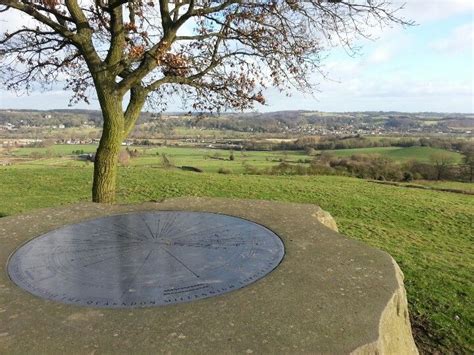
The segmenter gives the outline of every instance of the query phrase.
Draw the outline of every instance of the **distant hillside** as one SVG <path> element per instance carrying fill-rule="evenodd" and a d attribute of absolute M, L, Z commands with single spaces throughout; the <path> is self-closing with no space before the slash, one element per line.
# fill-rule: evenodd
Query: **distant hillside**
<path fill-rule="evenodd" d="M 474 127 L 474 115 L 458 113 L 411 113 L 374 111 L 370 112 L 327 112 L 300 110 L 289 110 L 263 113 L 255 112 L 212 114 L 206 113 L 193 113 L 173 112 L 159 113 L 143 112 L 139 120 L 138 125 L 151 123 L 171 129 L 178 127 L 194 127 L 204 129 L 222 129 L 243 132 L 285 133 L 322 135 L 333 134 L 380 134 L 403 133 L 469 133 Z M 60 125 L 67 127 L 79 127 L 85 125 L 100 127 L 102 123 L 102 113 L 97 110 L 70 109 L 42 110 L 0 110 L 0 127 L 9 124 L 17 127 L 52 127 Z"/>

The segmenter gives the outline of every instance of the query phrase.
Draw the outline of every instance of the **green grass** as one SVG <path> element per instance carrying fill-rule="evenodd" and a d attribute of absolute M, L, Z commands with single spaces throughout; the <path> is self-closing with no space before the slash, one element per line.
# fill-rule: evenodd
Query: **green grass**
<path fill-rule="evenodd" d="M 470 192 L 474 192 L 474 183 L 463 182 L 453 181 L 441 181 L 421 180 L 416 180 L 409 184 L 414 184 L 421 185 L 434 188 L 443 189 L 450 189 L 461 190 Z"/>
<path fill-rule="evenodd" d="M 234 152 L 235 161 L 229 161 L 229 150 L 198 148 L 168 147 L 160 147 L 156 148 L 132 146 L 128 149 L 136 149 L 141 153 L 138 158 L 132 159 L 131 164 L 137 166 L 160 166 L 160 154 L 165 153 L 175 166 L 190 165 L 200 168 L 207 172 L 216 172 L 221 168 L 229 169 L 235 173 L 242 173 L 244 169 L 242 163 L 246 163 L 257 168 L 263 168 L 276 165 L 280 159 L 295 163 L 301 160 L 310 160 L 314 157 L 306 155 L 303 151 L 260 151 Z M 427 147 L 410 147 L 406 148 L 394 147 L 378 147 L 376 148 L 364 148 L 331 150 L 327 151 L 341 157 L 357 154 L 378 154 L 399 162 L 405 162 L 411 160 L 417 160 L 423 162 L 430 162 L 430 156 L 441 151 L 450 155 L 454 163 L 459 163 L 462 158 L 461 154 L 440 149 Z M 73 151 L 82 150 L 86 153 L 93 153 L 97 150 L 97 145 L 54 145 L 47 148 L 17 148 L 11 152 L 12 157 L 25 158 L 29 157 L 33 154 L 50 157 L 49 165 L 63 165 L 63 160 L 54 160 L 54 158 L 69 156 Z M 215 155 L 219 156 L 222 160 L 212 159 Z"/>
<path fill-rule="evenodd" d="M 311 159 L 302 152 L 290 152 L 274 151 L 270 152 L 262 151 L 256 151 L 246 152 L 234 151 L 234 161 L 229 160 L 230 150 L 195 148 L 159 147 L 161 148 L 137 148 L 140 154 L 138 158 L 132 159 L 131 165 L 138 166 L 159 167 L 161 164 L 161 155 L 165 154 L 172 163 L 177 167 L 185 165 L 199 168 L 206 172 L 216 172 L 221 168 L 229 169 L 234 173 L 243 173 L 245 169 L 243 165 L 245 163 L 258 168 L 270 167 L 279 164 L 279 160 L 282 159 L 295 163 L 300 160 Z"/>
<path fill-rule="evenodd" d="M 28 156 L 33 153 L 41 154 L 45 154 L 49 153 L 52 155 L 60 155 L 62 156 L 67 155 L 71 155 L 73 151 L 82 150 L 86 153 L 94 153 L 97 149 L 97 145 L 91 145 L 93 144 L 85 145 L 61 145 L 53 145 L 49 147 L 43 148 L 26 147 L 22 148 L 17 148 L 12 151 L 12 155 L 20 157 Z"/>
<path fill-rule="evenodd" d="M 197 167 L 202 169 L 206 172 L 216 172 L 221 168 L 229 169 L 234 173 L 240 173 L 245 172 L 242 163 L 250 164 L 253 167 L 261 169 L 277 165 L 280 160 L 296 163 L 300 161 L 311 160 L 313 157 L 307 155 L 302 151 L 252 151 L 244 152 L 234 151 L 235 161 L 228 161 L 230 152 L 227 150 L 196 148 L 161 147 L 159 148 L 136 148 L 141 152 L 141 156 L 133 160 L 131 164 L 136 166 L 140 165 L 159 166 L 160 160 L 159 155 L 165 153 L 175 166 L 189 165 Z M 459 163 L 462 158 L 461 154 L 440 149 L 427 147 L 410 147 L 406 148 L 394 147 L 380 147 L 378 148 L 344 149 L 328 151 L 338 156 L 350 156 L 356 154 L 378 154 L 399 162 L 405 162 L 411 160 L 416 160 L 429 163 L 431 155 L 442 151 L 452 157 L 453 163 Z M 223 160 L 211 159 L 216 156 L 220 157 Z"/>
<path fill-rule="evenodd" d="M 385 155 L 389 152 L 395 150 L 403 149 L 404 148 L 396 147 L 377 147 L 373 148 L 364 148 L 342 149 L 328 150 L 326 151 L 337 156 L 344 157 L 353 156 L 351 155 L 358 154 L 376 154 Z"/>
<path fill-rule="evenodd" d="M 470 353 L 474 351 L 472 334 L 474 314 L 472 304 L 474 294 L 473 281 L 474 270 L 473 241 L 474 200 L 473 196 L 426 190 L 411 189 L 374 184 L 355 178 L 319 176 L 299 176 L 295 177 L 271 176 L 227 175 L 185 172 L 176 169 L 166 170 L 156 167 L 147 167 L 138 165 L 119 169 L 118 202 L 139 202 L 177 196 L 207 196 L 264 199 L 318 204 L 334 216 L 342 233 L 388 252 L 396 259 L 405 274 L 405 280 L 417 344 L 422 351 L 446 353 Z M 83 164 L 69 167 L 38 165 L 13 166 L 0 168 L 0 215 L 12 215 L 38 208 L 89 200 L 91 185 L 92 166 Z M 258 153 L 253 159 L 265 161 L 266 153 Z M 185 151 L 176 150 L 174 159 L 181 159 L 177 154 Z M 197 160 L 205 152 L 195 152 Z"/>
<path fill-rule="evenodd" d="M 430 159 L 433 154 L 442 153 L 450 156 L 454 163 L 458 163 L 462 161 L 462 156 L 460 153 L 448 151 L 443 149 L 427 147 L 409 147 L 391 151 L 387 153 L 387 157 L 391 158 L 398 161 L 402 161 L 415 160 L 423 162 L 430 162 Z"/>
<path fill-rule="evenodd" d="M 459 153 L 436 148 L 426 147 L 376 147 L 374 148 L 341 149 L 339 150 L 329 150 L 329 152 L 337 156 L 350 156 L 356 154 L 377 154 L 394 160 L 400 162 L 405 162 L 411 160 L 416 160 L 422 162 L 430 162 L 430 157 L 434 154 L 442 152 L 450 156 L 455 164 L 462 161 L 462 155 Z"/>
<path fill-rule="evenodd" d="M 229 160 L 230 150 L 203 148 L 165 147 L 140 147 L 132 146 L 128 148 L 139 152 L 139 156 L 130 160 L 130 166 L 156 168 L 162 166 L 162 154 L 165 154 L 174 166 L 179 167 L 185 165 L 199 168 L 206 172 L 216 173 L 222 168 L 226 169 L 233 173 L 241 173 L 245 172 L 244 163 L 260 169 L 277 165 L 282 160 L 295 163 L 312 158 L 300 151 L 292 151 L 288 152 L 282 151 L 254 151 L 246 152 L 234 151 L 234 161 Z M 88 163 L 73 159 L 72 151 L 82 150 L 86 153 L 94 153 L 98 147 L 94 145 L 55 145 L 48 148 L 17 148 L 4 157 L 17 159 L 14 163 L 17 168 L 21 169 L 35 166 L 80 167 Z"/>

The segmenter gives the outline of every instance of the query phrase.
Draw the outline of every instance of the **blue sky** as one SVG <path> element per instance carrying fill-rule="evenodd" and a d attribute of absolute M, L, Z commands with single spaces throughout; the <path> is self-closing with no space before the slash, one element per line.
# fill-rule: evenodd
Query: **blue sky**
<path fill-rule="evenodd" d="M 332 49 L 323 62 L 328 79 L 312 76 L 313 82 L 320 83 L 319 91 L 312 96 L 294 92 L 289 98 L 272 89 L 265 91 L 267 105 L 255 107 L 259 111 L 269 111 L 297 109 L 328 111 L 352 111 L 375 110 L 459 112 L 474 113 L 474 0 L 409 0 L 403 11 L 404 16 L 417 22 L 417 26 L 406 28 L 396 27 L 373 33 L 377 40 L 373 41 L 365 40 L 358 43 L 362 48 L 360 53 L 355 57 L 350 57 L 341 49 Z M 17 96 L 15 93 L 0 89 L 0 108 L 29 108 L 44 109 L 67 108 L 70 95 L 59 87 L 51 92 L 34 92 L 27 96 Z M 8 20 L 0 20 L 0 31 L 15 28 L 20 21 L 11 15 Z M 75 108 L 99 108 L 97 103 L 94 99 L 90 105 L 80 104 Z M 169 110 L 183 110 L 177 101 L 169 106 Z"/>

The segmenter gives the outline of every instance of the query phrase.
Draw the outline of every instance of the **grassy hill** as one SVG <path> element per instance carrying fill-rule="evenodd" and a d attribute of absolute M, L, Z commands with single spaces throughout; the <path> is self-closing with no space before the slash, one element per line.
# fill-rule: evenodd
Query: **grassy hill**
<path fill-rule="evenodd" d="M 405 274 L 405 284 L 407 289 L 412 322 L 418 347 L 426 352 L 457 353 L 473 353 L 472 331 L 474 314 L 471 304 L 474 293 L 473 278 L 474 272 L 473 243 L 474 197 L 466 195 L 373 184 L 363 180 L 344 177 L 314 176 L 270 176 L 228 175 L 186 172 L 174 169 L 165 170 L 156 166 L 139 165 L 119 169 L 118 202 L 129 203 L 153 200 L 176 196 L 196 196 L 229 197 L 276 200 L 318 204 L 334 216 L 342 233 L 389 252 L 397 261 Z M 72 162 L 71 166 L 17 165 L 0 168 L 0 215 L 11 215 L 42 207 L 55 206 L 89 199 L 91 186 L 92 166 L 81 163 Z M 198 152 L 195 159 L 201 159 L 202 153 Z M 260 160 L 265 163 L 266 152 Z M 212 160 L 202 158 L 205 163 Z M 176 155 L 173 159 L 181 159 Z"/>
<path fill-rule="evenodd" d="M 462 159 L 462 155 L 460 153 L 449 151 L 443 149 L 428 147 L 415 146 L 411 147 L 387 147 L 365 148 L 331 150 L 327 151 L 338 156 L 350 156 L 356 154 L 377 154 L 399 162 L 405 162 L 411 160 L 416 160 L 422 162 L 430 162 L 430 157 L 434 154 L 442 152 L 449 155 L 452 159 L 454 163 L 460 163 Z"/>

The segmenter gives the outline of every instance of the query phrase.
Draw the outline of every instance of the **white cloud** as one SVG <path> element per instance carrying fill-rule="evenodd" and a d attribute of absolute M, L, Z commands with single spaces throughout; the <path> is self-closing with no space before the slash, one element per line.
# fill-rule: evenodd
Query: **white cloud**
<path fill-rule="evenodd" d="M 69 99 L 72 97 L 72 92 L 63 90 L 54 90 L 42 92 L 38 91 L 32 92 L 28 95 L 24 94 L 18 94 L 12 91 L 0 90 L 0 109 L 7 109 L 11 108 L 20 109 L 43 109 L 68 108 Z M 74 108 L 80 108 L 95 109 L 99 107 L 93 98 L 91 106 L 83 103 L 74 106 Z"/>
<path fill-rule="evenodd" d="M 353 96 L 366 97 L 404 98 L 407 97 L 440 97 L 461 96 L 472 97 L 473 93 L 473 89 L 470 82 L 453 80 L 452 81 L 438 80 L 423 80 L 408 78 L 391 78 L 368 82 L 359 82 L 360 86 L 359 92 L 353 92 Z"/>
<path fill-rule="evenodd" d="M 388 46 L 381 46 L 377 48 L 369 55 L 368 60 L 369 63 L 374 64 L 379 64 L 384 63 L 390 61 L 391 58 L 392 60 L 393 52 Z"/>
<path fill-rule="evenodd" d="M 8 16 L 5 15 L 5 13 L 1 15 L 0 22 L 0 35 L 3 35 L 4 32 L 12 32 L 21 28 L 24 26 L 30 26 L 33 24 L 38 24 L 38 22 L 31 17 L 19 11 L 13 9 L 8 11 Z"/>
<path fill-rule="evenodd" d="M 453 16 L 465 14 L 474 14 L 474 1 L 470 0 L 407 0 L 405 7 L 400 13 L 410 19 L 414 20 L 418 23 L 423 24 L 429 22 L 448 18 Z M 403 1 L 397 1 L 393 4 L 403 4 Z"/>
<path fill-rule="evenodd" d="M 456 77 L 450 78 L 440 74 L 423 79 L 413 73 L 409 67 L 404 70 L 393 70 L 374 77 L 371 70 L 362 61 L 356 62 L 350 59 L 331 63 L 330 74 L 338 76 L 338 81 L 321 80 L 320 91 L 315 94 L 315 98 L 294 93 L 291 98 L 287 98 L 273 90 L 267 93 L 269 106 L 265 107 L 265 111 L 283 110 L 292 107 L 302 109 L 334 111 L 380 110 L 415 111 L 466 112 L 474 112 L 474 90 L 472 79 Z"/>
<path fill-rule="evenodd" d="M 468 24 L 462 25 L 455 28 L 450 32 L 448 36 L 439 39 L 430 43 L 429 47 L 441 53 L 448 54 L 456 54 L 465 51 L 472 51 L 474 44 L 474 26 L 473 22 Z"/>
<path fill-rule="evenodd" d="M 469 76 L 465 77 L 450 77 L 442 73 L 435 73 L 428 77 L 422 77 L 418 75 L 414 75 L 414 68 L 406 67 L 393 68 L 390 70 L 383 70 L 381 75 L 373 75 L 373 69 L 367 61 L 362 61 L 357 65 L 344 65 L 344 61 L 342 61 L 341 70 L 337 71 L 339 75 L 338 81 L 321 81 L 321 92 L 320 97 L 338 96 L 351 98 L 354 97 L 387 97 L 434 96 L 444 95 L 449 96 L 460 96 L 467 97 L 472 100 L 474 96 L 474 88 L 472 80 Z"/>
<path fill-rule="evenodd" d="M 467 80 L 459 81 L 431 80 L 425 81 L 408 77 L 374 80 L 369 80 L 364 77 L 356 77 L 339 83 L 324 82 L 321 86 L 321 93 L 316 93 L 315 98 L 309 96 L 297 95 L 287 98 L 274 93 L 269 98 L 267 107 L 258 109 L 265 111 L 285 110 L 291 107 L 302 109 L 328 111 L 337 111 L 390 110 L 406 112 L 427 111 L 450 112 L 474 112 L 473 91 L 471 83 Z"/>

